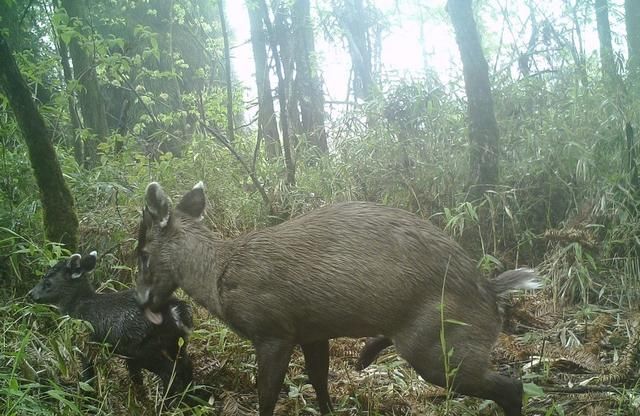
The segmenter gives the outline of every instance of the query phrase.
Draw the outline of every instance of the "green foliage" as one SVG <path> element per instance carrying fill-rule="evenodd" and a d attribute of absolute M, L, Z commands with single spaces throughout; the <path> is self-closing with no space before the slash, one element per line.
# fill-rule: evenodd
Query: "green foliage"
<path fill-rule="evenodd" d="M 73 389 L 65 389 L 61 383 L 61 378 L 68 377 L 69 371 L 66 360 L 72 351 L 68 343 L 58 342 L 64 335 L 68 336 L 72 329 L 66 325 L 57 327 L 52 311 L 43 306 L 33 306 L 17 301 L 0 307 L 0 314 L 4 319 L 0 332 L 2 336 L 0 346 L 5 353 L 0 371 L 0 390 L 3 394 L 0 403 L 3 415 L 24 414 L 49 414 L 60 413 L 79 415 L 88 410 L 98 409 L 90 399 L 85 405 L 83 395 Z M 53 331 L 54 336 L 48 337 L 40 335 L 41 330 Z M 42 328 L 38 327 L 38 322 L 42 324 Z"/>
<path fill-rule="evenodd" d="M 584 87 L 566 49 L 559 48 L 547 63 L 552 69 L 532 76 L 514 77 L 509 69 L 494 73 L 493 96 L 500 133 L 500 183 L 476 201 L 468 198 L 468 153 L 466 104 L 458 98 L 462 90 L 459 79 L 444 83 L 432 74 L 422 79 L 384 79 L 366 103 L 340 113 L 327 125 L 332 151 L 320 157 L 303 142 L 296 148 L 297 186 L 286 186 L 283 160 L 266 158 L 262 149 L 250 164 L 275 208 L 275 219 L 236 158 L 200 125 L 225 126 L 225 95 L 220 72 L 220 41 L 211 2 L 176 1 L 171 11 L 160 2 L 113 1 L 93 4 L 90 36 L 60 10 L 51 15 L 52 27 L 41 18 L 24 39 L 32 45 L 18 49 L 17 59 L 49 126 L 56 132 L 56 149 L 66 180 L 72 190 L 81 222 L 81 252 L 97 249 L 103 260 L 96 276 L 100 286 L 121 289 L 133 283 L 134 248 L 144 188 L 150 181 L 159 181 L 175 200 L 202 179 L 208 194 L 206 220 L 215 231 L 228 236 L 265 226 L 334 201 L 369 200 L 406 209 L 434 222 L 473 253 L 483 274 L 523 265 L 538 266 L 548 280 L 549 295 L 558 303 L 578 303 L 586 312 L 592 303 L 637 310 L 640 299 L 640 213 L 622 125 L 638 121 L 638 103 L 597 81 L 601 75 L 593 59 L 586 59 L 584 70 L 591 83 Z M 48 266 L 69 252 L 44 240 L 39 199 L 26 152 L 4 96 L 0 95 L 0 298 L 0 407 L 2 414 L 127 414 L 129 406 L 139 411 L 160 406 L 161 398 L 139 404 L 127 388 L 103 383 L 95 387 L 78 382 L 76 336 L 88 332 L 81 322 L 59 317 L 47 307 L 27 304 L 22 298 Z M 113 134 L 99 145 L 99 164 L 89 172 L 74 161 L 68 100 L 82 88 L 77 81 L 63 82 L 55 40 L 68 44 L 74 38 L 94 57 Z M 255 365 L 250 345 L 219 324 L 203 317 L 191 339 L 202 355 L 224 363 L 205 382 L 216 387 L 224 406 L 255 407 L 255 397 L 235 397 L 227 391 L 253 392 Z M 366 385 L 365 392 L 349 385 L 337 401 L 338 407 L 353 414 L 390 414 L 417 397 L 424 384 L 396 358 L 381 363 L 390 384 L 383 386 Z M 291 414 L 301 414 L 314 407 L 299 356 L 286 383 Z M 248 162 L 254 158 L 255 130 L 240 130 L 232 147 Z M 474 413 L 454 400 L 440 406 L 422 401 L 420 410 Z M 534 412 L 552 415 L 568 414 L 566 403 L 554 403 Z M 546 232 L 580 230 L 580 237 L 561 240 L 549 238 Z M 234 113 L 243 114 L 242 88 L 235 85 Z M 526 383 L 526 395 L 533 397 L 542 393 L 534 383 Z M 119 371 L 100 365 L 102 381 Z M 620 394 L 620 414 L 634 407 Z M 489 50 L 493 53 L 500 42 L 489 35 Z M 91 133 L 85 129 L 74 132 L 86 141 Z M 166 29 L 168 14 L 172 14 L 172 32 Z M 336 26 L 328 9 L 321 13 Z M 443 360 L 451 353 L 443 342 Z M 460 325 L 441 316 L 442 324 Z M 32 6 L 44 16 L 43 5 Z M 445 364 L 452 379 L 456 372 Z M 204 406 L 194 413 L 212 410 Z"/>

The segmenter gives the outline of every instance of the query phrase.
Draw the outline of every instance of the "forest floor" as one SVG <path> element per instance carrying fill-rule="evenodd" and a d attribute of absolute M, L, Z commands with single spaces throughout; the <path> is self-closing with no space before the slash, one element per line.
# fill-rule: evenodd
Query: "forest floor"
<path fill-rule="evenodd" d="M 547 291 L 516 297 L 508 309 L 504 333 L 500 336 L 492 355 L 493 366 L 503 374 L 519 377 L 526 383 L 527 401 L 524 415 L 627 415 L 640 414 L 640 396 L 636 358 L 640 341 L 638 327 L 640 315 L 617 310 L 555 308 Z M 329 387 L 335 406 L 335 415 L 490 415 L 501 414 L 492 402 L 456 395 L 422 381 L 406 363 L 396 355 L 393 346 L 382 352 L 374 364 L 362 371 L 355 371 L 355 363 L 365 339 L 338 339 L 331 342 Z M 255 415 L 257 408 L 256 372 L 255 357 L 251 344 L 237 336 L 199 307 L 195 307 L 196 330 L 192 334 L 189 351 L 194 361 L 196 387 L 188 392 L 187 403 L 166 412 L 178 414 Z M 163 408 L 157 381 L 148 379 L 146 391 L 132 393 L 124 366 L 111 364 L 109 379 L 118 381 L 110 393 L 110 409 L 121 414 L 154 414 Z M 306 378 L 302 353 L 296 349 L 276 409 L 276 415 L 319 415 L 313 389 Z"/>

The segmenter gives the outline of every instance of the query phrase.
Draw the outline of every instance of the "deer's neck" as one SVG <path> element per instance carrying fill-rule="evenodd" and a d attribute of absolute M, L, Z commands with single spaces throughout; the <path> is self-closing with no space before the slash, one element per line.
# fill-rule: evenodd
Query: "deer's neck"
<path fill-rule="evenodd" d="M 61 301 L 58 306 L 61 313 L 79 319 L 83 319 L 84 315 L 83 310 L 86 303 L 90 304 L 97 295 L 92 285 L 88 282 L 80 282 L 81 284 L 75 288 L 74 292 Z"/>
<path fill-rule="evenodd" d="M 212 233 L 208 235 L 203 235 L 199 232 L 190 236 L 184 245 L 180 263 L 177 283 L 184 291 L 198 303 L 206 308 L 213 314 L 222 318 L 222 307 L 220 297 L 220 279 L 224 271 L 227 261 L 231 254 L 232 250 L 229 243 L 219 238 Z"/>

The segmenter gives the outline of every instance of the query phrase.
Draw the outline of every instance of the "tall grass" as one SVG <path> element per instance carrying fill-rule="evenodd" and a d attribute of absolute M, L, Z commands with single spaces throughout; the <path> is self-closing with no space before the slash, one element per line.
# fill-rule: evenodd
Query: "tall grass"
<path fill-rule="evenodd" d="M 640 216 L 635 193 L 624 170 L 625 151 L 621 134 L 622 116 L 600 88 L 576 89 L 571 76 L 541 77 L 498 83 L 494 90 L 496 113 L 501 130 L 500 161 L 501 183 L 478 200 L 469 200 L 467 193 L 468 171 L 466 110 L 464 103 L 456 98 L 455 87 L 426 81 L 392 82 L 367 108 L 343 113 L 328 126 L 333 152 L 318 159 L 298 150 L 298 185 L 293 189 L 284 185 L 282 164 L 259 156 L 255 169 L 270 198 L 285 214 L 296 215 L 328 203 L 347 200 L 367 200 L 404 208 L 435 222 L 474 254 L 482 271 L 489 274 L 505 268 L 527 265 L 543 269 L 558 303 L 603 303 L 636 310 L 640 301 Z M 37 193 L 22 141 L 11 140 L 11 125 L 0 131 L 4 141 L 0 164 L 0 251 L 0 411 L 4 415 L 39 414 L 127 414 L 132 409 L 141 414 L 152 414 L 163 403 L 152 382 L 149 402 L 140 401 L 125 382 L 88 385 L 78 382 L 78 337 L 88 331 L 81 323 L 52 313 L 49 308 L 26 303 L 23 296 L 47 267 L 68 251 L 44 241 Z M 96 249 L 108 259 L 110 285 L 119 289 L 132 285 L 133 253 L 144 187 L 149 181 L 157 180 L 176 197 L 202 179 L 206 183 L 208 202 L 206 220 L 211 228 L 227 237 L 275 222 L 237 161 L 209 138 L 196 132 L 179 154 L 145 155 L 132 137 L 117 151 L 113 142 L 103 145 L 101 165 L 89 172 L 79 168 L 64 144 L 57 147 L 66 178 L 75 196 L 81 224 L 81 251 Z M 205 316 L 194 334 L 194 349 L 220 365 L 206 382 L 217 386 L 218 400 L 230 408 L 256 407 L 254 395 L 243 401 L 237 394 L 253 394 L 254 360 L 250 345 Z M 396 414 L 407 414 L 420 400 L 424 411 L 437 411 L 420 394 L 426 387 L 395 358 L 382 367 L 390 385 L 364 384 L 374 393 L 358 390 L 356 378 L 341 382 L 338 402 L 352 414 L 375 410 L 388 415 L 387 401 L 393 403 Z M 286 382 L 294 414 L 304 413 L 310 395 L 300 371 Z M 100 380 L 127 380 L 121 366 L 99 365 Z M 253 155 L 253 135 L 239 136 L 235 146 L 242 155 Z M 581 231 L 568 239 L 551 239 L 550 235 L 569 236 L 572 229 Z M 373 115 L 377 122 L 368 126 L 362 121 Z"/>

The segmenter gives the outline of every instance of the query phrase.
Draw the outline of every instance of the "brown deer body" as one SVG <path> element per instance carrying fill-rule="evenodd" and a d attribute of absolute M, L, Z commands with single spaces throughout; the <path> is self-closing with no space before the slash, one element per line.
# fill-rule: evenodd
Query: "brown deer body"
<path fill-rule="evenodd" d="M 456 392 L 496 401 L 508 416 L 521 416 L 522 383 L 489 370 L 489 354 L 501 327 L 500 294 L 514 289 L 535 287 L 537 277 L 529 270 L 508 271 L 492 280 L 482 278 L 462 248 L 437 227 L 403 210 L 363 202 L 345 203 L 324 207 L 278 225 L 230 240 L 220 240 L 201 221 L 206 203 L 201 183 L 185 195 L 174 210 L 158 183 L 151 183 L 146 190 L 146 203 L 140 228 L 138 252 L 140 267 L 138 282 L 139 298 L 151 319 L 178 286 L 236 331 L 254 343 L 258 364 L 258 387 L 260 416 L 272 415 L 294 346 L 301 345 L 309 378 L 317 394 L 320 411 L 330 413 L 331 405 L 327 389 L 328 340 L 337 337 L 358 337 L 382 335 L 392 340 L 399 354 L 408 361 L 425 380 L 441 386 L 451 386 Z M 449 358 L 445 360 L 440 334 L 443 330 L 445 337 Z M 446 369 L 457 369 L 456 376 L 447 381 Z"/>

